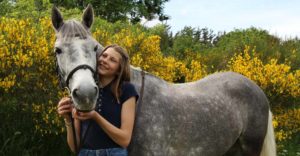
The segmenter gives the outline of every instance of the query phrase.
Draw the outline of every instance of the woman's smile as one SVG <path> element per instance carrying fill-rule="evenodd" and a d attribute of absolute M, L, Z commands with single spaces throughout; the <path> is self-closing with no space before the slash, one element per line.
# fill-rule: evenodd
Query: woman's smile
<path fill-rule="evenodd" d="M 102 64 L 101 63 L 99 67 L 101 68 L 99 69 L 109 70 L 109 67 Z"/>

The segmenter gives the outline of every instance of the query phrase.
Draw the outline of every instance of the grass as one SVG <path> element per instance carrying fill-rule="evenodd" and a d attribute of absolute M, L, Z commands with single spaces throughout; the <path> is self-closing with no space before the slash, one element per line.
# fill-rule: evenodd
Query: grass
<path fill-rule="evenodd" d="M 278 143 L 279 147 L 281 147 L 279 151 L 278 152 L 278 156 L 300 156 L 300 133 L 298 133 L 290 139 L 283 142 Z"/>

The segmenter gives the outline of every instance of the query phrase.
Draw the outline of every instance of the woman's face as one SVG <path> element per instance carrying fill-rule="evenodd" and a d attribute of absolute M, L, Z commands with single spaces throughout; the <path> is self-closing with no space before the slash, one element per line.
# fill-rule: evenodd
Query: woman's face
<path fill-rule="evenodd" d="M 102 76 L 109 77 L 113 77 L 117 75 L 119 71 L 121 58 L 122 58 L 121 54 L 120 54 L 112 48 L 108 48 L 107 50 L 103 52 L 103 53 L 98 59 L 98 69 L 97 67 L 98 73 Z"/>

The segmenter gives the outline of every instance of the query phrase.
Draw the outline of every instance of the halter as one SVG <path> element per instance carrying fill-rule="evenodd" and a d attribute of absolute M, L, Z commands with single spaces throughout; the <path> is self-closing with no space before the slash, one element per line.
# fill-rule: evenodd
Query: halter
<path fill-rule="evenodd" d="M 81 69 L 85 69 L 84 70 L 88 69 L 92 72 L 93 76 L 94 79 L 97 84 L 99 79 L 97 72 L 90 66 L 86 64 L 83 64 L 78 66 L 71 70 L 71 71 L 67 76 L 66 82 L 64 79 L 62 75 L 62 73 L 59 66 L 57 62 L 57 59 L 56 61 L 56 72 L 59 79 L 59 85 L 61 89 L 67 88 L 70 92 L 69 83 L 70 79 L 71 79 L 75 72 Z"/>

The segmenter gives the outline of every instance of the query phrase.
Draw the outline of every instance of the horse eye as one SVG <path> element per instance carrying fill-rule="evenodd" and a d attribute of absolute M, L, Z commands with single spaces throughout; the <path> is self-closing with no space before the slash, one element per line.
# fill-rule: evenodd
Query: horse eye
<path fill-rule="evenodd" d="M 95 53 L 98 49 L 98 45 L 97 44 L 94 48 Z"/>
<path fill-rule="evenodd" d="M 57 54 L 61 54 L 62 52 L 63 51 L 59 48 L 55 48 L 55 53 Z"/>

